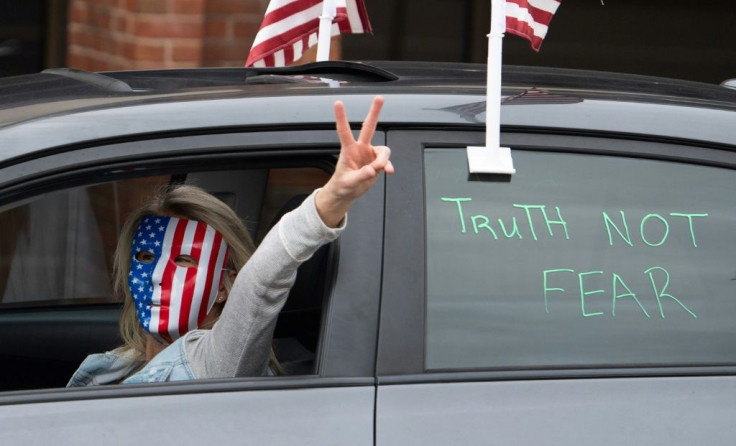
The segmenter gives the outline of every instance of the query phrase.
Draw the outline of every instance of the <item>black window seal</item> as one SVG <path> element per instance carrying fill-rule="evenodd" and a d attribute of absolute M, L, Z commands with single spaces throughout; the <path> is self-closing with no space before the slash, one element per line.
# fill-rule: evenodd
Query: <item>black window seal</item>
<path fill-rule="evenodd" d="M 82 400 L 104 400 L 122 398 L 224 393 L 233 392 L 273 390 L 285 390 L 356 387 L 372 387 L 376 384 L 374 378 L 368 377 L 329 378 L 314 375 L 285 377 L 212 379 L 161 383 L 152 383 L 132 385 L 128 384 L 74 388 L 46 389 L 18 391 L 0 393 L 0 406 L 37 403 L 81 401 Z"/>
<path fill-rule="evenodd" d="M 382 376 L 377 378 L 377 383 L 381 386 L 419 384 L 486 382 L 520 381 L 531 380 L 562 380 L 636 378 L 689 377 L 716 376 L 736 376 L 736 364 L 715 365 L 651 367 L 594 367 L 522 369 L 514 370 L 456 370 L 440 372 L 430 372 L 418 374 L 396 375 Z"/>

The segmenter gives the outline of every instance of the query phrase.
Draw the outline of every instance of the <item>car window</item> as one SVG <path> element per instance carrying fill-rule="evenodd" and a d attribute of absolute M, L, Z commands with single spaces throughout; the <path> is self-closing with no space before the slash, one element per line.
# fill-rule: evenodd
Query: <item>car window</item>
<path fill-rule="evenodd" d="M 151 177 L 128 179 L 55 191 L 34 197 L 14 206 L 5 207 L 0 213 L 0 289 L 0 308 L 47 305 L 116 302 L 111 289 L 112 258 L 122 226 L 128 214 L 139 206 L 156 190 L 172 181 L 171 174 Z M 273 168 L 248 171 L 204 172 L 177 176 L 177 181 L 187 181 L 210 191 L 234 208 L 254 234 L 258 233 L 257 242 L 268 232 L 281 208 L 293 195 L 305 196 L 326 181 L 328 176 L 323 170 L 315 168 Z M 236 179 L 249 176 L 250 180 L 241 192 L 237 190 L 244 184 Z"/>
<path fill-rule="evenodd" d="M 264 194 L 257 235 L 256 242 L 260 242 L 266 234 L 287 203 L 294 197 L 303 197 L 311 193 L 315 188 L 320 187 L 326 183 L 330 176 L 323 170 L 314 168 L 274 168 L 269 171 L 267 186 Z"/>
<path fill-rule="evenodd" d="M 161 188 L 180 183 L 196 185 L 208 191 L 234 209 L 257 243 L 284 213 L 294 208 L 315 189 L 327 182 L 329 165 L 324 159 L 316 159 L 299 166 L 284 167 L 284 162 L 259 160 L 235 164 L 230 170 L 219 170 L 215 163 L 201 166 L 202 171 L 183 171 L 180 163 L 168 170 L 163 166 L 156 168 L 157 175 L 119 180 L 49 191 L 0 208 L 0 304 L 0 361 L 7 373 L 0 373 L 0 391 L 57 387 L 64 386 L 86 356 L 93 352 L 109 351 L 121 345 L 118 326 L 121 306 L 111 287 L 113 255 L 126 217 Z M 314 374 L 322 323 L 322 311 L 330 285 L 333 245 L 325 245 L 298 271 L 294 288 L 276 323 L 273 346 L 283 375 Z M 78 184 L 83 178 L 69 178 L 68 183 Z"/>
<path fill-rule="evenodd" d="M 465 150 L 431 148 L 424 151 L 426 218 L 426 368 L 431 370 L 600 366 L 704 365 L 732 363 L 736 355 L 736 248 L 736 197 L 732 192 L 736 184 L 733 170 L 675 162 L 584 154 L 513 151 L 516 173 L 509 182 L 474 181 L 468 178 Z"/>
<path fill-rule="evenodd" d="M 0 303 L 5 306 L 36 302 L 101 301 L 112 299 L 110 280 L 112 256 L 121 228 L 127 214 L 141 204 L 148 192 L 168 183 L 171 176 L 157 176 L 137 179 L 130 179 L 83 187 L 78 187 L 52 192 L 35 197 L 0 213 L 0 283 Z"/>

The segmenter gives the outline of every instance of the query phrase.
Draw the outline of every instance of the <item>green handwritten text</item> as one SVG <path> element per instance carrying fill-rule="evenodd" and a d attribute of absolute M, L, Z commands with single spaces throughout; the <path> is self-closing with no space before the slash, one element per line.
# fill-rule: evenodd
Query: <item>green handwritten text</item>
<path fill-rule="evenodd" d="M 543 292 L 545 312 L 550 315 L 554 301 L 560 301 L 567 299 L 575 299 L 579 301 L 580 314 L 584 317 L 604 316 L 604 311 L 591 311 L 585 304 L 590 296 L 608 293 L 608 290 L 598 288 L 593 290 L 586 285 L 585 280 L 588 276 L 599 276 L 607 274 L 603 271 L 591 271 L 577 272 L 569 267 L 543 270 Z M 670 274 L 666 269 L 660 266 L 653 266 L 643 272 L 649 277 L 654 297 L 658 305 L 660 317 L 664 319 L 665 315 L 663 300 L 668 299 L 676 303 L 682 310 L 693 318 L 697 318 L 696 314 L 687 307 L 683 302 L 667 291 L 670 285 Z M 617 306 L 621 305 L 620 299 L 629 299 L 638 306 L 645 317 L 651 318 L 650 314 L 638 297 L 626 283 L 620 274 L 613 272 L 611 276 L 611 316 L 616 317 Z M 577 287 L 576 293 L 561 286 L 549 286 L 550 281 L 554 276 L 556 284 L 566 284 L 571 285 L 576 277 Z M 555 296 L 549 296 L 553 291 Z"/>
<path fill-rule="evenodd" d="M 661 214 L 657 213 L 649 213 L 639 221 L 639 230 L 640 240 L 646 245 L 652 247 L 658 247 L 664 244 L 668 239 L 670 235 L 671 225 L 670 221 Z M 604 211 L 602 213 L 603 221 L 608 237 L 609 246 L 614 246 L 614 240 L 619 238 L 629 246 L 634 247 L 629 229 L 627 218 L 625 211 L 619 210 L 620 219 L 617 221 Z M 671 212 L 665 215 L 677 218 L 685 218 L 687 222 L 688 233 L 693 247 L 697 247 L 694 224 L 694 218 L 703 218 L 708 217 L 708 213 L 689 213 Z M 655 236 L 651 235 L 651 228 L 660 229 L 659 235 Z M 645 230 L 650 227 L 649 233 Z M 618 238 L 614 237 L 616 233 Z"/>
<path fill-rule="evenodd" d="M 570 239 L 567 222 L 563 217 L 560 208 L 555 205 L 549 213 L 547 205 L 533 204 L 513 204 L 512 207 L 523 210 L 526 224 L 521 228 L 516 216 L 511 216 L 508 224 L 501 217 L 494 220 L 483 214 L 470 214 L 467 210 L 467 205 L 472 202 L 472 198 L 466 197 L 441 197 L 442 202 L 454 203 L 459 223 L 460 232 L 464 234 L 469 232 L 467 227 L 472 226 L 473 234 L 487 234 L 495 240 L 499 240 L 499 231 L 507 239 L 516 238 L 522 240 L 524 236 L 522 232 L 529 234 L 534 241 L 539 240 L 538 232 L 545 227 L 548 237 L 555 237 L 554 228 L 562 228 L 557 234 L 563 234 L 566 240 Z"/>

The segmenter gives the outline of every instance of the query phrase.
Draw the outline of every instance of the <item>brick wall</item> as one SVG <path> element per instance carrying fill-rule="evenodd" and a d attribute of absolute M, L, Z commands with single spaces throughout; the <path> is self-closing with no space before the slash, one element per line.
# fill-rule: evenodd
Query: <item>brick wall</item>
<path fill-rule="evenodd" d="M 205 66 L 243 66 L 269 0 L 69 0 L 69 11 L 67 66 L 92 71 L 131 69 L 196 67 Z M 334 42 L 333 57 L 339 58 L 339 42 Z M 314 58 L 314 50 L 310 55 L 306 55 L 304 59 Z"/>
<path fill-rule="evenodd" d="M 207 0 L 206 4 L 204 21 L 205 21 L 203 41 L 202 66 L 243 66 L 268 4 L 268 0 Z"/>

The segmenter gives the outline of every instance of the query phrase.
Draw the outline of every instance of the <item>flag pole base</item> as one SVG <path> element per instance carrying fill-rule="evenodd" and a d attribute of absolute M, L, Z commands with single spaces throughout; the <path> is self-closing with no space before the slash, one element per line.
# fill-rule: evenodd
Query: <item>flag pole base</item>
<path fill-rule="evenodd" d="M 516 171 L 513 166 L 513 162 L 509 147 L 500 147 L 494 148 L 490 147 L 470 146 L 467 149 L 468 166 L 470 174 L 494 174 L 513 175 Z"/>

